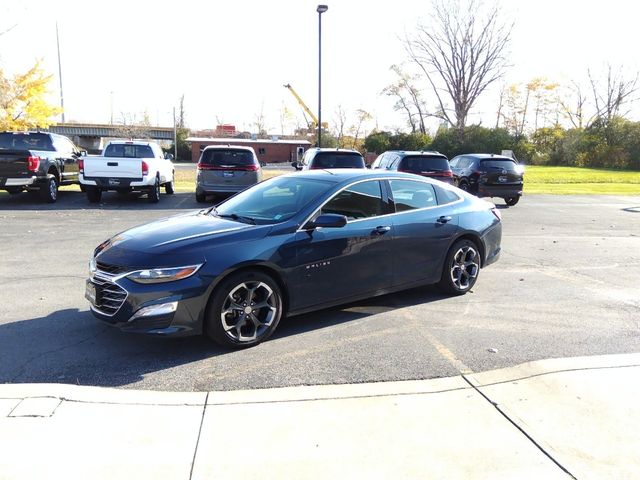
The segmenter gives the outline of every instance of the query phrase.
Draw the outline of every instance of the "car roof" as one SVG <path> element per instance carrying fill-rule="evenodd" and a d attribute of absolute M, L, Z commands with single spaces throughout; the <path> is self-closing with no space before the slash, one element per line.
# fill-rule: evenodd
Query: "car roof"
<path fill-rule="evenodd" d="M 254 153 L 255 153 L 254 149 L 251 147 L 247 146 L 243 146 L 233 145 L 228 144 L 226 145 L 210 145 L 206 146 L 203 150 L 241 150 L 248 151 Z"/>
<path fill-rule="evenodd" d="M 465 156 L 471 156 L 480 159 L 505 159 L 510 160 L 515 162 L 515 159 L 502 155 L 497 154 L 477 153 L 473 153 L 469 154 L 462 154 Z"/>
<path fill-rule="evenodd" d="M 345 168 L 341 169 L 328 169 L 306 170 L 287 174 L 287 176 L 295 176 L 298 178 L 304 178 L 315 179 L 337 183 L 348 182 L 354 180 L 379 179 L 392 178 L 430 181 L 430 179 L 412 174 L 394 171 Z"/>
<path fill-rule="evenodd" d="M 112 140 L 108 142 L 110 143 L 108 144 L 124 144 L 145 145 L 149 146 L 153 145 L 157 145 L 157 143 L 156 142 L 152 142 L 140 140 Z"/>
<path fill-rule="evenodd" d="M 437 151 L 424 150 L 418 151 L 395 150 L 391 150 L 384 153 L 395 153 L 402 156 L 420 156 L 424 155 L 424 156 L 428 155 L 432 156 L 435 155 L 440 156 L 446 158 L 445 155 Z"/>

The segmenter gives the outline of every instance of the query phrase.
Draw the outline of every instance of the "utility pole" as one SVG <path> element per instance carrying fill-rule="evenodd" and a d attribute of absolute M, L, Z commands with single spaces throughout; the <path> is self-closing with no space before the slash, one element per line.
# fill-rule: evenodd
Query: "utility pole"
<path fill-rule="evenodd" d="M 110 124 L 113 125 L 113 96 L 114 92 L 112 90 L 110 93 Z"/>
<path fill-rule="evenodd" d="M 328 10 L 328 5 L 318 5 L 316 10 L 318 14 L 318 115 L 317 138 L 317 146 L 321 147 L 322 116 L 321 111 L 321 68 L 322 64 L 321 60 L 322 56 L 321 44 L 322 40 L 321 27 L 321 15 Z"/>
<path fill-rule="evenodd" d="M 176 116 L 176 110 L 174 105 L 173 109 L 173 113 L 174 133 L 174 160 L 178 161 L 177 160 L 177 135 Z"/>
<path fill-rule="evenodd" d="M 62 123 L 65 123 L 64 100 L 63 97 L 63 87 L 62 74 L 61 65 L 60 46 L 58 28 L 58 24 L 56 20 L 56 29 L 57 49 L 58 61 L 59 73 L 60 95 L 60 102 L 62 111 L 61 114 Z"/>

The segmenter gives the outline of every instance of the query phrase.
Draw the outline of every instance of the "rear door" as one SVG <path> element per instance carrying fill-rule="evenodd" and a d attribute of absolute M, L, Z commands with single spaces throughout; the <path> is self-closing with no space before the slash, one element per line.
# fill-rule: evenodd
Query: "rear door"
<path fill-rule="evenodd" d="M 394 234 L 392 250 L 394 286 L 419 282 L 432 283 L 438 280 L 447 249 L 457 229 L 459 215 L 451 213 L 450 206 L 439 206 L 433 185 L 423 180 L 390 180 L 389 184 L 397 214 L 392 215 Z"/>
<path fill-rule="evenodd" d="M 298 282 L 294 287 L 296 291 L 296 308 L 303 308 L 348 298 L 358 295 L 373 293 L 391 286 L 392 276 L 391 242 L 393 233 L 390 216 L 381 216 L 389 211 L 389 205 L 383 197 L 382 183 L 376 179 L 357 183 L 339 192 L 323 206 L 319 213 L 332 213 L 345 215 L 348 219 L 347 225 L 341 228 L 327 228 L 296 232 L 296 265 Z"/>

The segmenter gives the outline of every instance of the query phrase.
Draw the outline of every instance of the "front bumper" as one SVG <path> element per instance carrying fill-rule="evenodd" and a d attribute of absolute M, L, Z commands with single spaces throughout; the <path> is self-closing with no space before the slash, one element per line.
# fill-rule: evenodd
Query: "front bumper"
<path fill-rule="evenodd" d="M 85 296 L 89 300 L 92 314 L 104 323 L 126 332 L 139 333 L 161 336 L 186 336 L 202 333 L 201 313 L 206 303 L 205 287 L 198 278 L 192 277 L 172 282 L 145 285 L 136 283 L 125 278 L 98 272 L 88 279 Z M 150 307 L 175 303 L 173 311 L 165 308 L 140 317 L 140 312 Z"/>

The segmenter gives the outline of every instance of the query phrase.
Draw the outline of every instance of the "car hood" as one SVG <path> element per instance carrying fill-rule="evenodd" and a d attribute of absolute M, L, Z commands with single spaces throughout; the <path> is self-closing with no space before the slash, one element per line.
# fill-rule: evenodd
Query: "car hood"
<path fill-rule="evenodd" d="M 192 212 L 155 221 L 129 229 L 114 236 L 98 248 L 99 260 L 106 263 L 123 264 L 124 257 L 129 257 L 124 252 L 136 252 L 143 254 L 137 257 L 146 264 L 145 256 L 154 257 L 158 261 L 158 256 L 166 255 L 176 260 L 184 255 L 190 256 L 203 245 L 210 247 L 229 241 L 239 241 L 247 237 L 254 238 L 264 236 L 269 230 L 271 226 L 250 225 L 197 212 Z M 241 238 L 236 237 L 241 233 Z"/>

